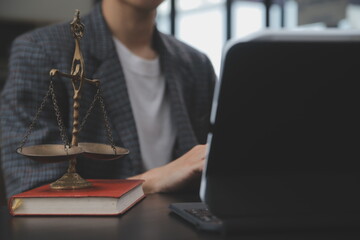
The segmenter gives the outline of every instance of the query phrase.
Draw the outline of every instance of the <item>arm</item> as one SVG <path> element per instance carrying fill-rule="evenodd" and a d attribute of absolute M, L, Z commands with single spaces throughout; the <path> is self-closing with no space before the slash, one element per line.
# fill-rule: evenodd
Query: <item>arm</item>
<path fill-rule="evenodd" d="M 201 175 L 204 165 L 207 145 L 197 145 L 186 153 L 175 160 L 161 167 L 155 168 L 136 176 L 130 178 L 137 178 L 144 179 L 145 181 L 143 186 L 146 193 L 164 192 L 171 192 L 186 188 L 187 189 L 194 187 L 194 185 Z M 196 68 L 196 72 L 193 73 L 193 76 L 197 76 L 195 84 L 191 89 L 194 94 L 191 104 L 193 108 L 191 112 L 193 117 L 199 121 L 193 122 L 193 127 L 197 136 L 197 140 L 201 143 L 205 143 L 209 129 L 210 114 L 214 87 L 216 79 L 216 76 L 210 61 L 204 54 L 201 63 L 196 66 L 203 66 L 200 68 Z"/>
<path fill-rule="evenodd" d="M 199 177 L 203 169 L 204 165 L 205 155 L 206 149 L 206 145 L 197 145 L 189 151 L 182 156 L 175 160 L 163 166 L 156 168 L 150 170 L 139 175 L 128 178 L 131 179 L 141 179 L 145 180 L 143 187 L 146 194 L 152 193 L 159 192 L 170 192 L 178 190 L 182 188 L 190 182 Z"/>

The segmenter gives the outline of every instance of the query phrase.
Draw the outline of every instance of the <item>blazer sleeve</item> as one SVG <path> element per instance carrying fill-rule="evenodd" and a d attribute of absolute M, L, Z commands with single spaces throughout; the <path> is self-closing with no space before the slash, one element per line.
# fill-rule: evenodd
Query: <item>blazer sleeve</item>
<path fill-rule="evenodd" d="M 8 77 L 1 95 L 1 101 L 0 112 L 1 120 L 0 124 L 1 142 L 1 159 L 6 191 L 8 199 L 12 195 L 52 181 L 56 179 L 66 171 L 66 163 L 57 163 L 45 164 L 36 162 L 15 152 L 19 146 L 47 91 L 50 83 L 49 74 L 50 69 L 54 68 L 54 65 L 41 44 L 39 44 L 29 35 L 25 35 L 15 40 L 12 46 L 11 54 L 9 62 L 9 70 Z M 62 143 L 51 99 L 49 98 L 25 146 L 49 143 Z M 66 91 L 62 90 L 57 96 L 57 100 L 62 106 L 66 106 Z M 66 118 L 62 120 L 66 123 Z"/>

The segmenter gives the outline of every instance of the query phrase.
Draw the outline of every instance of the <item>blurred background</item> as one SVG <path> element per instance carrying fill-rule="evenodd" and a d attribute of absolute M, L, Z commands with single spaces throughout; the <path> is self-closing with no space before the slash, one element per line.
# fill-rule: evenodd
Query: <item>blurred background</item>
<path fill-rule="evenodd" d="M 291 29 L 298 28 L 304 28 L 320 30 L 327 28 L 354 29 L 360 28 L 360 0 L 165 0 L 160 6 L 158 11 L 157 22 L 158 27 L 162 32 L 174 35 L 178 38 L 206 53 L 211 60 L 218 75 L 220 71 L 221 52 L 226 40 L 243 36 L 264 28 L 276 29 L 283 28 Z M 6 77 L 8 55 L 12 40 L 18 35 L 34 28 L 63 21 L 70 21 L 73 17 L 74 9 L 79 9 L 83 15 L 89 12 L 94 4 L 99 1 L 93 0 L 0 0 L 0 26 L 1 30 L 0 45 L 0 89 Z"/>
<path fill-rule="evenodd" d="M 360 29 L 360 0 L 165 0 L 158 9 L 157 24 L 160 31 L 173 35 L 207 54 L 212 62 L 216 72 L 219 76 L 222 48 L 228 39 L 241 37 L 248 34 L 265 28 L 276 29 L 284 28 L 289 29 L 301 28 L 312 29 L 320 31 L 327 28 L 352 29 Z M 16 36 L 35 28 L 64 21 L 69 21 L 73 18 L 74 10 L 79 9 L 84 16 L 98 1 L 92 0 L 0 0 L 0 91 L 4 83 L 7 75 L 7 64 L 11 43 Z M 2 182 L 0 172 L 0 191 Z"/>

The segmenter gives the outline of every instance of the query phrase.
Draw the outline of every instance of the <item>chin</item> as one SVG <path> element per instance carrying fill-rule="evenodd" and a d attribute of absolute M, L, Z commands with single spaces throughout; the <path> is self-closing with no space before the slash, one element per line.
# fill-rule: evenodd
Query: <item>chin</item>
<path fill-rule="evenodd" d="M 154 10 L 165 0 L 119 0 L 119 1 L 130 5 L 136 8 L 144 10 Z"/>

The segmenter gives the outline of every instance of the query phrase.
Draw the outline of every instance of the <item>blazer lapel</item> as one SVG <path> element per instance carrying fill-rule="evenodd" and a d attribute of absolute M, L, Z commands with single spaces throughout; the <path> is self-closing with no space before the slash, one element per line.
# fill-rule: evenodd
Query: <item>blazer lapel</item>
<path fill-rule="evenodd" d="M 168 86 L 170 98 L 172 116 L 176 125 L 177 135 L 177 139 L 175 152 L 175 156 L 179 156 L 190 150 L 191 148 L 197 144 L 197 141 L 193 131 L 187 111 L 185 107 L 186 106 L 180 90 L 181 89 L 181 85 L 179 81 L 178 76 L 174 74 L 175 71 L 171 72 L 170 70 L 173 69 L 174 70 L 173 66 L 167 64 L 169 63 L 164 63 L 164 68 L 167 67 L 169 71 L 165 73 L 165 76 Z"/>
<path fill-rule="evenodd" d="M 181 75 L 177 67 L 177 57 L 171 52 L 171 48 L 165 44 L 161 37 L 160 33 L 155 29 L 154 39 L 155 47 L 160 55 L 161 66 L 165 77 L 168 91 L 170 99 L 172 117 L 176 127 L 177 133 L 177 138 L 175 151 L 174 153 L 177 158 L 189 150 L 198 143 L 192 127 L 186 106 L 185 101 L 183 97 L 182 82 Z"/>
<path fill-rule="evenodd" d="M 87 39 L 90 43 L 91 58 L 96 59 L 99 64 L 97 68 L 93 74 L 93 78 L 99 79 L 101 83 L 102 93 L 108 116 L 114 131 L 114 140 L 121 140 L 123 146 L 131 151 L 129 155 L 132 166 L 136 173 L 142 170 L 142 164 L 138 136 L 127 89 L 124 74 L 113 42 L 112 35 L 103 18 L 100 5 L 98 5 L 94 10 L 95 12 L 90 20 L 88 32 L 89 32 L 89 39 Z"/>

